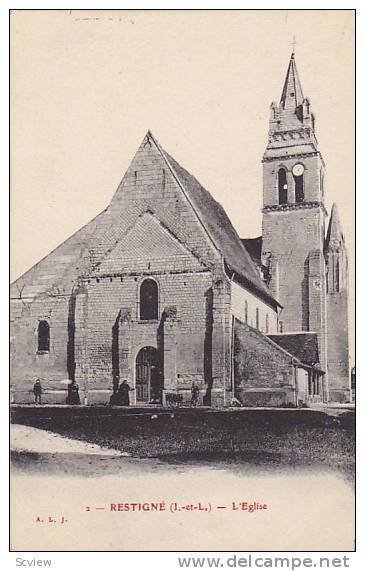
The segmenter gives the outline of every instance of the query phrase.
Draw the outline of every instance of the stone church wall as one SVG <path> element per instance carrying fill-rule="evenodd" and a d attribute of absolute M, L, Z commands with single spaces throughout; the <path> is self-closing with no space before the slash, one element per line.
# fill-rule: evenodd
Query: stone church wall
<path fill-rule="evenodd" d="M 306 331 L 310 330 L 309 269 L 309 253 L 313 250 L 317 250 L 322 239 L 323 225 L 323 216 L 319 207 L 313 208 L 307 208 L 303 207 L 296 210 L 265 212 L 263 219 L 263 253 L 272 253 L 278 265 L 277 289 L 279 294 L 279 301 L 284 307 L 280 317 L 284 332 Z M 322 259 L 322 274 L 316 277 L 320 280 L 319 287 L 324 287 L 324 259 Z"/>
<path fill-rule="evenodd" d="M 231 307 L 232 315 L 244 323 L 246 319 L 246 303 L 247 305 L 247 323 L 252 327 L 256 327 L 256 311 L 258 308 L 259 314 L 259 330 L 265 333 L 277 333 L 277 312 L 270 306 L 265 303 L 246 289 L 238 284 L 233 282 L 231 285 Z"/>
<path fill-rule="evenodd" d="M 67 394 L 67 381 L 69 377 L 68 364 L 68 330 L 69 300 L 68 296 L 53 297 L 45 295 L 37 299 L 32 303 L 23 307 L 21 317 L 15 320 L 11 326 L 11 386 L 12 398 L 15 402 L 24 403 L 34 402 L 33 387 L 36 378 L 40 378 L 44 394 L 43 401 L 49 403 L 64 402 Z M 50 352 L 38 352 L 38 325 L 41 320 L 46 320 L 50 327 Z M 23 303 L 17 301 L 16 304 Z"/>
<path fill-rule="evenodd" d="M 193 381 L 199 385 L 203 394 L 205 387 L 205 356 L 209 348 L 210 325 L 212 277 L 210 272 L 176 274 L 168 273 L 151 276 L 159 285 L 159 319 L 155 321 L 143 321 L 139 320 L 138 295 L 141 276 L 127 276 L 111 278 L 92 278 L 87 285 L 88 298 L 87 311 L 87 352 L 86 357 L 88 404 L 108 402 L 112 389 L 112 331 L 120 318 L 120 310 L 124 314 L 128 313 L 128 320 L 120 325 L 118 342 L 119 346 L 119 362 L 121 379 L 127 378 L 131 387 L 135 387 L 135 362 L 139 350 L 146 346 L 151 346 L 164 352 L 164 342 L 167 335 L 164 314 L 169 308 L 174 307 L 172 346 L 170 352 L 175 348 L 174 355 L 166 354 L 165 358 L 175 359 L 175 378 L 167 379 L 171 390 L 187 390 L 190 398 L 190 389 Z"/>
<path fill-rule="evenodd" d="M 294 368 L 292 364 L 292 357 L 279 348 L 260 332 L 236 320 L 234 332 L 234 370 L 236 393 L 244 406 L 281 406 L 295 403 L 295 391 Z"/>
<path fill-rule="evenodd" d="M 346 342 L 348 337 L 348 298 L 347 289 L 340 292 L 327 293 L 327 348 L 328 370 L 329 398 L 332 401 L 345 402 L 350 402 L 350 386 L 349 363 L 348 343 Z"/>
<path fill-rule="evenodd" d="M 108 403 L 113 386 L 112 359 L 113 328 L 121 311 L 130 311 L 128 354 L 120 338 L 120 350 L 121 378 L 127 378 L 133 388 L 135 381 L 135 362 L 138 351 L 145 346 L 159 347 L 163 330 L 162 316 L 166 308 L 176 308 L 176 316 L 171 324 L 165 325 L 165 340 L 166 358 L 172 362 L 167 364 L 173 372 L 166 381 L 172 391 L 181 391 L 185 400 L 190 399 L 192 381 L 199 385 L 201 402 L 213 380 L 213 369 L 224 368 L 229 362 L 229 356 L 224 360 L 216 353 L 217 364 L 212 363 L 212 349 L 214 344 L 223 343 L 223 327 L 228 323 L 227 319 L 229 304 L 222 305 L 223 316 L 222 321 L 216 316 L 215 329 L 213 333 L 213 298 L 212 273 L 205 272 L 175 274 L 167 273 L 153 276 L 159 284 L 159 321 L 143 322 L 138 319 L 138 291 L 142 276 L 128 276 L 109 278 L 93 278 L 86 282 L 81 293 L 76 296 L 75 307 L 74 361 L 70 363 L 70 325 L 69 320 L 71 297 L 52 298 L 47 295 L 33 302 L 13 324 L 12 336 L 15 341 L 12 352 L 11 370 L 13 401 L 26 403 L 35 401 L 32 390 L 35 379 L 39 377 L 44 391 L 43 403 L 64 403 L 67 395 L 67 381 L 71 376 L 72 367 L 76 366 L 75 376 L 80 388 L 81 402 L 90 404 Z M 37 352 L 39 320 L 48 320 L 50 327 L 50 350 L 46 353 Z M 126 331 L 125 326 L 121 326 L 121 334 Z M 229 330 L 225 339 L 229 341 Z"/>

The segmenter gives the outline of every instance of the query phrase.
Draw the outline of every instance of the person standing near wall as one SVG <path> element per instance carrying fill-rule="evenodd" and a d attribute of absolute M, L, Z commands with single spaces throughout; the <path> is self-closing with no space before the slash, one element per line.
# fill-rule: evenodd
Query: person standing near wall
<path fill-rule="evenodd" d="M 196 407 L 198 402 L 200 390 L 198 386 L 193 382 L 191 389 L 191 406 Z"/>
<path fill-rule="evenodd" d="M 36 379 L 36 382 L 34 383 L 33 390 L 34 395 L 35 399 L 35 404 L 43 404 L 41 403 L 42 387 L 40 381 L 40 379 Z"/>

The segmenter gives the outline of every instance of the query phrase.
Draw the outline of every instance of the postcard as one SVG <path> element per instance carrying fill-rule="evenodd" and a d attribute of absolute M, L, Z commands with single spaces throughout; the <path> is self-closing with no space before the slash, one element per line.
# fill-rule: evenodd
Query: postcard
<path fill-rule="evenodd" d="M 11 550 L 17 551 L 353 551 L 355 547 L 355 417 L 356 383 L 354 344 L 355 56 L 355 10 L 25 10 L 10 12 L 11 56 L 11 324 L 10 343 L 11 481 Z"/>

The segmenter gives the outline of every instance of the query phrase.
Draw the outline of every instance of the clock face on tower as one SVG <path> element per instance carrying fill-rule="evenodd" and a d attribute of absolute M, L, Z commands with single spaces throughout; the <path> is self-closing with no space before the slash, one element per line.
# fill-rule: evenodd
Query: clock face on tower
<path fill-rule="evenodd" d="M 294 176 L 300 176 L 303 174 L 304 170 L 304 168 L 302 164 L 299 163 L 293 166 L 295 167 L 292 168 L 292 172 Z"/>

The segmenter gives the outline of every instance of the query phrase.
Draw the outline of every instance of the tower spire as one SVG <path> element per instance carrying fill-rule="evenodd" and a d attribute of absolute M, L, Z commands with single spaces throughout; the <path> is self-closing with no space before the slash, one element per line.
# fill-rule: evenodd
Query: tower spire
<path fill-rule="evenodd" d="M 336 203 L 333 203 L 330 220 L 328 227 L 326 242 L 326 249 L 334 248 L 336 249 L 340 246 L 344 244 L 344 238 L 339 217 L 338 208 Z"/>
<path fill-rule="evenodd" d="M 293 49 L 290 60 L 281 96 L 280 101 L 280 105 L 282 109 L 293 108 L 297 108 L 298 106 L 303 104 L 304 97 L 296 65 L 295 58 L 295 43 L 293 40 Z"/>
<path fill-rule="evenodd" d="M 315 135 L 315 117 L 311 110 L 310 100 L 304 96 L 296 64 L 294 51 L 295 43 L 294 39 L 293 51 L 290 58 L 279 104 L 272 103 L 270 109 L 269 140 L 268 148 L 283 146 L 283 140 L 286 141 L 286 146 L 298 146 L 298 140 L 301 139 L 301 144 L 310 145 L 315 150 L 317 150 L 317 141 Z M 292 132 L 297 131 L 296 135 Z M 294 134 L 289 136 L 288 133 Z"/>

